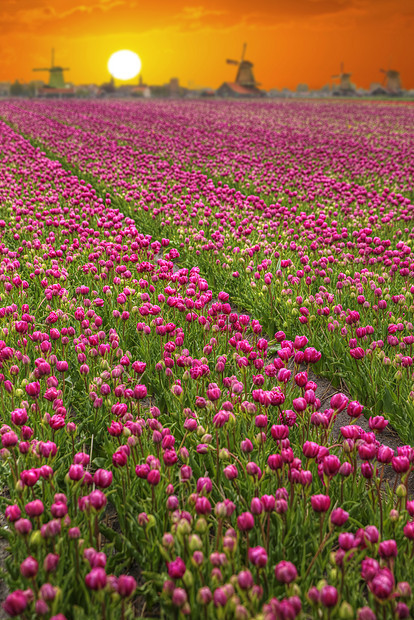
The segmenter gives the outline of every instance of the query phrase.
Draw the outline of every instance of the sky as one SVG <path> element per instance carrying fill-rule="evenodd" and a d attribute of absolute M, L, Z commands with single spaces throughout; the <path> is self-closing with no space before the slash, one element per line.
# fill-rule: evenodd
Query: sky
<path fill-rule="evenodd" d="M 382 82 L 380 68 L 400 70 L 403 87 L 414 89 L 414 0 L 194 0 L 20 0 L 0 0 L 0 81 L 19 79 L 25 82 L 42 77 L 46 82 L 49 74 L 33 73 L 31 68 L 50 66 L 51 47 L 55 48 L 55 63 L 70 68 L 65 74 L 65 79 L 76 84 L 89 83 L 99 84 L 108 81 L 107 61 L 111 54 L 120 49 L 130 49 L 138 53 L 142 61 L 142 79 L 149 84 L 164 84 L 172 77 L 178 77 L 182 86 L 193 88 L 202 87 L 218 88 L 224 81 L 234 81 L 237 67 L 225 63 L 227 58 L 240 58 L 243 43 L 247 43 L 246 58 L 254 63 L 255 78 L 264 89 L 279 88 L 295 89 L 299 83 L 305 83 L 311 88 L 318 88 L 333 82 L 331 75 L 339 73 L 341 60 L 356 87 L 368 88 L 373 82 Z"/>

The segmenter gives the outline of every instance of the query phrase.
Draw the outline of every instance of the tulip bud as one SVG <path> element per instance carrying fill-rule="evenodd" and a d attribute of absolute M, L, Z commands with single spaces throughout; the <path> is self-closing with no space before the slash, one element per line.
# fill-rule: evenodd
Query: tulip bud
<path fill-rule="evenodd" d="M 192 573 L 187 569 L 184 574 L 183 578 L 183 582 L 187 589 L 192 587 L 194 583 L 194 579 Z"/>
<path fill-rule="evenodd" d="M 154 516 L 155 515 L 149 514 L 148 516 L 147 531 L 153 528 L 156 524 L 156 520 Z"/>
<path fill-rule="evenodd" d="M 211 592 L 209 588 L 207 587 L 203 587 L 201 588 L 200 588 L 197 594 L 197 602 L 202 605 L 208 605 L 211 601 L 213 597 Z"/>
<path fill-rule="evenodd" d="M 191 534 L 189 537 L 188 541 L 189 543 L 189 547 L 191 551 L 201 550 L 203 547 L 203 543 L 200 537 L 196 534 Z"/>
<path fill-rule="evenodd" d="M 345 601 L 344 600 L 340 607 L 339 612 L 339 618 L 343 619 L 344 620 L 352 620 L 354 617 L 354 611 L 352 605 Z"/>
<path fill-rule="evenodd" d="M 406 598 L 411 598 L 412 594 L 411 587 L 408 582 L 399 582 L 396 589 L 399 595 L 400 596 Z"/>
<path fill-rule="evenodd" d="M 221 448 L 219 452 L 219 459 L 223 461 L 227 461 L 231 460 L 231 457 L 229 452 L 227 448 Z"/>
<path fill-rule="evenodd" d="M 277 580 L 282 583 L 288 584 L 295 580 L 298 574 L 295 565 L 288 561 L 281 561 L 276 565 L 275 570 L 275 575 Z"/>
<path fill-rule="evenodd" d="M 162 544 L 163 546 L 167 548 L 172 548 L 174 544 L 174 538 L 171 533 L 166 533 L 163 535 Z"/>
<path fill-rule="evenodd" d="M 377 617 L 373 611 L 368 607 L 363 607 L 358 610 L 357 620 L 376 620 Z"/>
<path fill-rule="evenodd" d="M 16 590 L 7 596 L 7 597 L 3 604 L 3 609 L 8 615 L 13 617 L 22 614 L 26 608 L 28 604 L 28 600 L 25 594 L 22 590 Z"/>
<path fill-rule="evenodd" d="M 207 533 L 208 529 L 208 525 L 206 520 L 203 516 L 196 520 L 195 527 L 195 531 L 201 534 Z"/>
<path fill-rule="evenodd" d="M 35 606 L 36 615 L 42 616 L 46 615 L 49 611 L 49 607 L 45 601 L 41 599 L 40 599 L 36 601 Z"/>
<path fill-rule="evenodd" d="M 338 594 L 337 589 L 333 586 L 326 585 L 321 588 L 320 595 L 322 605 L 325 607 L 331 608 L 336 606 L 338 599 Z"/>
<path fill-rule="evenodd" d="M 401 497 L 400 498 L 408 496 L 407 495 L 407 489 L 405 485 L 404 484 L 400 484 L 397 486 L 396 493 L 397 497 Z"/>
<path fill-rule="evenodd" d="M 20 564 L 20 571 L 23 577 L 28 578 L 32 578 L 36 576 L 38 571 L 39 566 L 37 561 L 33 556 L 29 556 Z"/>
<path fill-rule="evenodd" d="M 131 576 L 126 575 L 122 575 L 118 578 L 117 585 L 117 591 L 122 598 L 127 598 L 131 596 L 135 592 L 137 585 L 135 579 Z"/>
<path fill-rule="evenodd" d="M 393 509 L 391 509 L 389 515 L 390 520 L 393 522 L 394 522 L 398 521 L 399 517 L 399 513 L 397 510 Z"/>
<path fill-rule="evenodd" d="M 36 530 L 32 532 L 32 533 L 29 540 L 29 545 L 31 546 L 38 547 L 42 545 L 43 543 L 43 539 L 41 533 L 41 532 L 42 531 Z"/>
<path fill-rule="evenodd" d="M 43 566 L 45 572 L 54 572 L 56 569 L 59 561 L 59 557 L 57 554 L 50 553 L 45 557 L 44 561 Z"/>
<path fill-rule="evenodd" d="M 235 620 L 249 620 L 250 616 L 250 615 L 247 609 L 242 605 L 241 604 L 237 604 L 234 612 L 234 616 Z"/>
<path fill-rule="evenodd" d="M 311 604 L 312 605 L 318 605 L 320 601 L 320 593 L 318 588 L 314 586 L 312 586 L 308 591 L 306 597 L 307 595 L 307 598 Z"/>

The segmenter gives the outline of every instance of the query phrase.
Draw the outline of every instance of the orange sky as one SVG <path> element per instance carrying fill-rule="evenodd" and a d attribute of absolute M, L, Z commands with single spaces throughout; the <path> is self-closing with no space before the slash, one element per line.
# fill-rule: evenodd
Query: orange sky
<path fill-rule="evenodd" d="M 302 81 L 312 88 L 318 88 L 329 82 L 331 74 L 338 73 L 341 59 L 356 85 L 367 88 L 372 82 L 381 81 L 380 67 L 400 70 L 403 87 L 414 89 L 414 0 L 194 0 L 34 0 L 0 0 L 0 81 L 18 79 L 25 81 L 41 77 L 47 80 L 48 74 L 33 74 L 30 68 L 49 65 L 51 47 L 56 48 L 56 63 L 71 68 L 64 76 L 75 83 L 101 83 L 108 80 L 106 64 L 111 52 L 126 48 L 136 51 L 142 59 L 144 81 L 153 84 L 163 84 L 176 75 L 182 85 L 189 87 L 206 86 L 217 87 L 224 81 L 233 81 L 236 68 L 225 63 L 226 58 L 239 58 L 244 40 L 248 44 L 246 57 L 254 63 L 255 76 L 265 89 L 287 87 L 293 89 Z"/>

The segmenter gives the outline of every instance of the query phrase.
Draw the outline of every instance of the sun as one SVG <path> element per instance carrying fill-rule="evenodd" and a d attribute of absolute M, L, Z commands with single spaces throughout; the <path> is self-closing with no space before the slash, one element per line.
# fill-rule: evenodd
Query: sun
<path fill-rule="evenodd" d="M 141 60 L 137 54 L 130 50 L 119 50 L 111 55 L 108 61 L 107 67 L 112 77 L 121 80 L 129 80 L 134 78 L 140 73 L 142 64 Z"/>

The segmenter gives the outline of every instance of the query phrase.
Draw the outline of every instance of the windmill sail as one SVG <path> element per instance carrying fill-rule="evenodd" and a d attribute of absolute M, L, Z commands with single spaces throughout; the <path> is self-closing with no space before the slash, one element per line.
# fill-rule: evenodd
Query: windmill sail
<path fill-rule="evenodd" d="M 387 70 L 381 69 L 380 70 L 384 75 L 383 81 L 382 83 L 385 87 L 386 91 L 391 95 L 397 95 L 401 94 L 402 89 L 400 75 L 398 71 L 390 69 Z"/>
<path fill-rule="evenodd" d="M 226 59 L 226 63 L 233 65 L 238 66 L 235 83 L 245 88 L 255 88 L 259 85 L 256 81 L 254 77 L 253 70 L 253 63 L 245 59 L 245 54 L 247 46 L 245 42 L 242 49 L 241 60 L 239 61 L 232 59 Z"/>
<path fill-rule="evenodd" d="M 355 89 L 350 80 L 352 73 L 344 73 L 344 64 L 342 61 L 340 64 L 340 73 L 337 75 L 332 75 L 331 78 L 339 80 L 339 84 L 334 94 L 338 94 L 342 96 L 352 95 L 355 94 Z"/>
<path fill-rule="evenodd" d="M 66 67 L 56 66 L 54 63 L 54 49 L 52 49 L 51 60 L 51 66 L 48 68 L 34 68 L 33 71 L 36 72 L 49 72 L 49 78 L 48 87 L 52 89 L 61 89 L 65 88 L 65 84 L 63 72 L 70 69 Z"/>
<path fill-rule="evenodd" d="M 236 77 L 234 82 L 224 82 L 223 84 L 217 91 L 218 96 L 231 97 L 257 97 L 262 96 L 262 92 L 258 88 L 259 84 L 255 79 L 253 71 L 253 63 L 245 59 L 247 44 L 243 43 L 241 56 L 239 61 L 232 58 L 227 58 L 226 63 L 230 65 L 237 66 L 237 70 Z"/>

